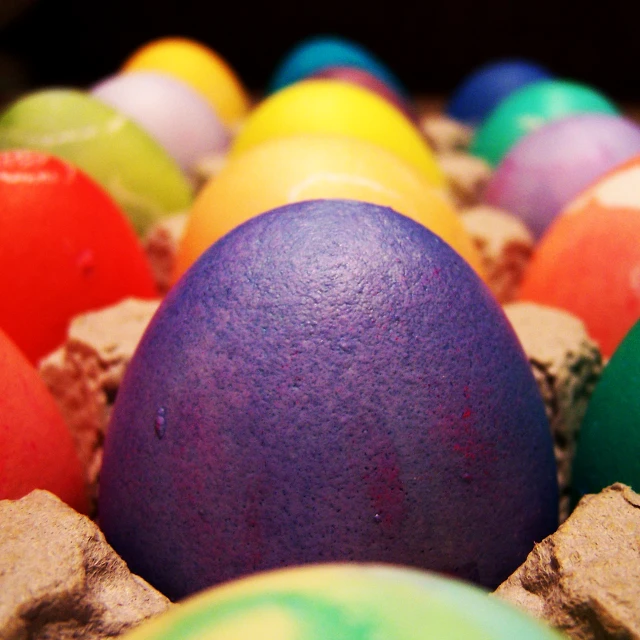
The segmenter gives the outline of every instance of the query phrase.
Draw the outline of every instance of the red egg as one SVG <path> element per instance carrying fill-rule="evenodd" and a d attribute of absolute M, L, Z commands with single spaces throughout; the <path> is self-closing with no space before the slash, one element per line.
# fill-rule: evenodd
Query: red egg
<path fill-rule="evenodd" d="M 69 320 L 77 314 L 114 303 L 128 296 L 153 297 L 158 294 L 142 247 L 125 215 L 100 187 L 77 168 L 58 158 L 39 152 L 18 150 L 0 153 L 0 326 L 33 363 L 63 343 Z"/>
<path fill-rule="evenodd" d="M 604 356 L 610 356 L 640 316 L 640 155 L 609 173 L 586 190 L 565 209 L 542 237 L 524 277 L 519 298 L 565 309 L 581 318 L 592 337 L 598 341 Z"/>
<path fill-rule="evenodd" d="M 35 369 L 12 341 L 0 329 L 0 499 L 18 499 L 35 489 L 46 489 L 79 511 L 87 512 L 87 502 L 81 466 L 75 450 L 72 438 L 54 401 Z"/>

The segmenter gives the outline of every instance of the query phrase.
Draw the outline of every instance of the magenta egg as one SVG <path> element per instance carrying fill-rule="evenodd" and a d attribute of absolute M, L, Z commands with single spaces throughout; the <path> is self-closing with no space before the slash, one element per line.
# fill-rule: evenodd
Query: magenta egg
<path fill-rule="evenodd" d="M 392 104 L 405 114 L 410 119 L 415 121 L 417 117 L 416 109 L 391 87 L 382 80 L 366 70 L 354 67 L 342 66 L 335 66 L 322 69 L 311 76 L 317 78 L 333 79 L 351 83 L 366 89 L 372 91 Z"/>
<path fill-rule="evenodd" d="M 139 124 L 162 145 L 187 174 L 191 173 L 195 163 L 208 154 L 225 151 L 230 141 L 230 134 L 207 101 L 185 83 L 164 74 L 149 72 L 131 72 L 114 75 L 98 83 L 91 91 L 92 95 L 126 115 Z"/>
<path fill-rule="evenodd" d="M 485 190 L 483 198 L 486 203 L 508 210 L 522 219 L 534 234 L 536 238 L 540 237 L 555 217 L 567 203 L 607 171 L 640 153 L 640 127 L 631 121 L 619 116 L 589 113 L 571 116 L 550 123 L 525 136 L 505 157 L 497 168 Z"/>

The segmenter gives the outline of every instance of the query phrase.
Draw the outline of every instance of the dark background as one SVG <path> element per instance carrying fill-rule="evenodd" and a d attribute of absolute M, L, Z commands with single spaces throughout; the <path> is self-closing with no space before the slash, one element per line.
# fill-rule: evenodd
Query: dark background
<path fill-rule="evenodd" d="M 386 62 L 413 93 L 448 95 L 466 74 L 482 63 L 502 57 L 527 57 L 546 65 L 554 74 L 591 84 L 618 101 L 640 101 L 640 17 L 636 1 L 583 4 L 577 11 L 578 3 L 543 0 L 537 2 L 475 1 L 406 2 L 386 0 L 384 6 L 361 0 L 290 1 L 274 0 L 253 5 L 238 1 L 170 0 L 112 0 L 108 2 L 85 0 L 0 0 L 0 91 L 4 97 L 34 87 L 60 85 L 87 86 L 116 71 L 123 61 L 139 46 L 160 36 L 179 35 L 202 41 L 224 57 L 250 89 L 258 94 L 265 86 L 279 60 L 300 40 L 314 34 L 336 34 L 359 42 Z"/>

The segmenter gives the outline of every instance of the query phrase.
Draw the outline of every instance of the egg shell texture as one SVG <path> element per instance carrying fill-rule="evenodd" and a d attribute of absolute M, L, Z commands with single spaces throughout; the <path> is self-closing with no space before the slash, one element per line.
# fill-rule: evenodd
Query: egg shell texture
<path fill-rule="evenodd" d="M 120 388 L 106 442 L 99 509 L 101 524 L 109 541 L 135 571 L 173 599 L 213 584 L 262 569 L 330 560 L 379 561 L 427 567 L 495 587 L 522 562 L 533 546 L 557 527 L 557 483 L 549 427 L 539 394 L 520 344 L 496 301 L 467 264 L 431 231 L 389 209 L 354 201 L 325 200 L 296 203 L 253 218 L 216 242 L 168 294 L 140 343 Z"/>

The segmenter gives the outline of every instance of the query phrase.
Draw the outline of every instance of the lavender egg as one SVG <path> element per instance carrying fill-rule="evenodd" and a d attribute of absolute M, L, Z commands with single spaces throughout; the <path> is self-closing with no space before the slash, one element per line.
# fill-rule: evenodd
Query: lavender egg
<path fill-rule="evenodd" d="M 596 179 L 619 164 L 640 153 L 640 126 L 620 116 L 590 113 L 571 116 L 554 121 L 527 135 L 507 154 L 494 173 L 486 188 L 483 198 L 486 203 L 508 210 L 522 219 L 538 239 L 552 221 L 568 202 L 586 188 Z"/>
<path fill-rule="evenodd" d="M 93 96 L 134 120 L 159 142 L 187 174 L 191 174 L 194 166 L 201 158 L 209 154 L 225 151 L 230 141 L 230 135 L 220 119 L 205 99 L 183 82 L 163 74 L 151 72 L 131 72 L 114 75 L 95 85 L 90 92 Z"/>

